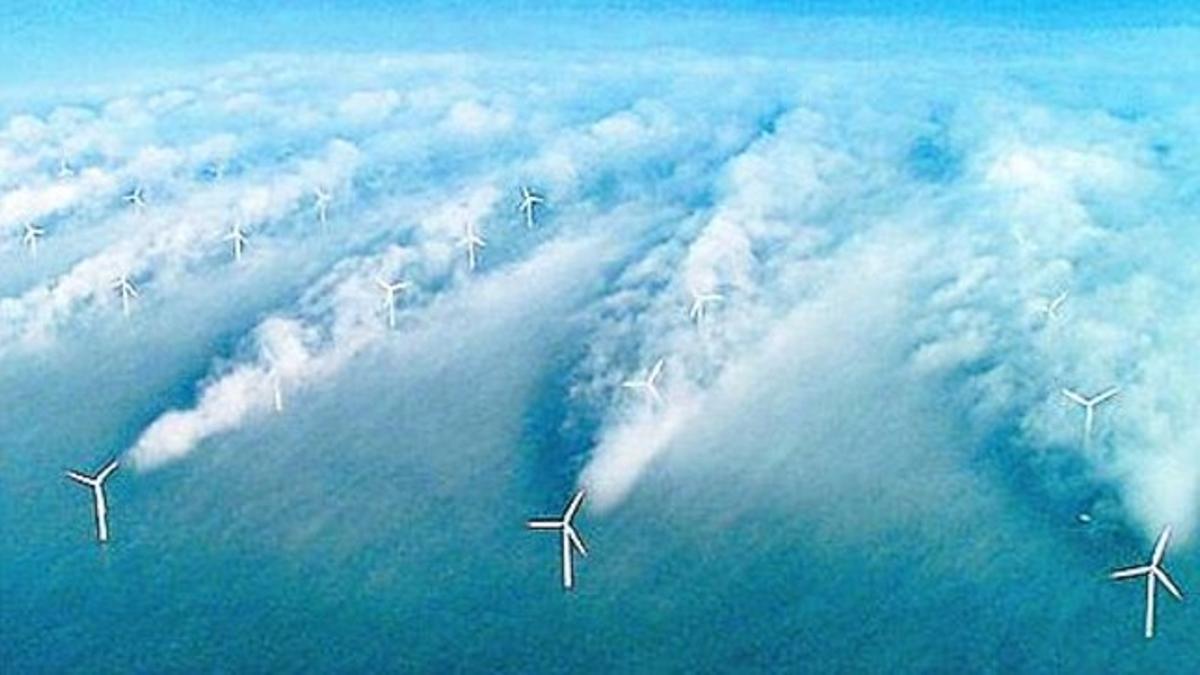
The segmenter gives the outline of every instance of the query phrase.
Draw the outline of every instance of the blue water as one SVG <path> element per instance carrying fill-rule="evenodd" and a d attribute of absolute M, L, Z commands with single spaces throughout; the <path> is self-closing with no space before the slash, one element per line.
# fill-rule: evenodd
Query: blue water
<path fill-rule="evenodd" d="M 1187 5 L 1058 7 L 861 3 L 813 6 L 577 3 L 552 11 L 519 6 L 397 7 L 217 4 L 207 11 L 136 2 L 120 18 L 75 2 L 95 32 L 33 8 L 4 9 L 19 36 L 45 38 L 9 68 L 0 91 L 0 670 L 7 672 L 648 672 L 1193 673 L 1200 661 L 1200 618 L 1190 598 L 1200 580 L 1200 396 L 1193 347 L 1199 342 L 1197 34 Z M 1162 526 L 1175 527 L 1165 566 L 1189 597 L 1180 604 L 1160 590 L 1156 639 L 1142 638 L 1143 586 L 1107 580 L 1108 570 L 1145 561 Z M 580 487 L 589 495 L 576 523 L 589 547 L 570 594 L 561 590 L 556 537 L 524 529 L 526 518 L 555 514 Z M 112 542 L 96 544 L 87 494 L 61 472 L 96 469 L 112 456 L 123 462 L 108 487 Z M 1084 443 L 1081 413 L 1058 393 L 1064 386 L 1092 392 L 1121 385 Z M 620 387 L 662 357 L 664 406 Z M 412 280 L 389 330 L 374 277 Z M 469 220 L 488 241 L 474 272 L 456 242 Z M 514 208 L 523 183 L 547 196 L 532 230 Z M 107 284 L 128 272 L 141 291 L 127 319 Z M 235 264 L 223 236 L 239 218 L 251 236 L 245 257 Z M 723 295 L 699 326 L 689 320 L 690 290 Z M 135 215 L 119 199 L 133 185 L 145 186 L 147 211 Z M 27 221 L 46 227 L 35 257 L 20 242 Z M 332 190 L 328 223 L 317 222 L 311 191 Z M 268 372 L 280 377 L 286 406 L 274 413 Z M 515 23 L 546 41 L 501 39 Z M 1070 293 L 1058 317 L 1041 308 L 1062 291 Z M 105 34 L 113 50 L 81 59 Z M 65 157 L 76 175 L 54 176 Z"/>

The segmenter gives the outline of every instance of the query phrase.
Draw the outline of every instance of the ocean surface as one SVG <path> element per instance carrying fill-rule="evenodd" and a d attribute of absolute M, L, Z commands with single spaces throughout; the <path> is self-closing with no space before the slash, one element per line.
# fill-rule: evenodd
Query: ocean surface
<path fill-rule="evenodd" d="M 79 83 L 50 65 L 0 87 L 0 657 L 1 672 L 960 673 L 1197 673 L 1200 661 L 1200 295 L 1200 30 L 1185 22 L 1013 23 L 946 17 L 916 23 L 892 16 L 791 17 L 741 8 L 674 19 L 656 4 L 608 49 L 598 36 L 580 45 L 477 44 L 442 25 L 428 45 L 290 40 L 269 52 L 179 53 Z M 1180 603 L 1159 588 L 1155 639 L 1143 638 L 1145 583 L 1109 581 L 1112 569 L 1144 563 L 1165 526 L 1173 532 L 1163 565 L 1186 595 Z M 587 494 L 575 523 L 589 553 L 575 558 L 575 589 L 562 590 L 558 536 L 526 529 L 527 519 L 558 515 L 577 489 Z M 112 457 L 122 462 L 107 484 L 111 541 L 97 544 L 89 494 L 63 471 L 95 472 Z M 1094 394 L 1119 386 L 1085 434 L 1084 411 L 1061 390 Z M 715 24 L 728 30 L 695 44 L 646 37 L 656 24 L 670 37 Z M 391 327 L 378 281 L 406 280 Z M 661 358 L 660 401 L 633 387 Z M 461 240 L 468 224 L 486 241 L 472 270 Z M 517 207 L 524 186 L 543 197 L 530 227 Z M 112 281 L 123 274 L 137 287 L 126 315 Z M 555 17 L 587 34 L 585 7 Z M 247 239 L 239 259 L 226 238 L 236 223 Z M 696 295 L 716 295 L 696 318 Z M 141 187 L 144 209 L 123 199 Z M 42 229 L 31 251 L 27 223 Z"/>

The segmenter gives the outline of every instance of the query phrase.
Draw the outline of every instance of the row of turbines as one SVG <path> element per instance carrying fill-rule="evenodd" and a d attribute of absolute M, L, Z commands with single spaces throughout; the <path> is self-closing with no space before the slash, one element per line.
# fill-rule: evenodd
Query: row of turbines
<path fill-rule="evenodd" d="M 457 242 L 466 252 L 469 270 L 477 269 L 481 249 L 488 245 L 471 221 L 464 223 L 464 234 Z M 527 186 L 521 186 L 517 209 L 522 215 L 526 228 L 531 229 L 536 225 L 535 211 L 545 203 L 545 198 Z M 131 311 L 133 302 L 141 295 L 135 283 L 128 273 L 121 273 L 111 282 L 111 288 L 120 298 L 123 314 L 128 317 Z M 395 301 L 399 292 L 411 289 L 411 283 L 404 281 L 390 281 L 377 276 L 376 284 L 384 294 L 389 326 L 395 328 Z M 232 225 L 222 241 L 229 242 L 234 260 L 241 261 L 249 242 L 249 235 L 239 218 Z M 317 220 L 323 225 L 327 224 L 329 208 L 333 200 L 333 193 L 319 186 L 313 189 L 313 207 Z M 46 229 L 33 222 L 26 222 L 21 237 L 22 244 L 32 256 L 37 254 L 39 243 L 46 235 Z M 122 200 L 139 214 L 148 207 L 142 186 L 136 186 L 122 196 Z M 60 169 L 59 178 L 66 178 L 75 174 L 65 161 Z"/>
<path fill-rule="evenodd" d="M 1157 586 L 1161 585 L 1178 600 L 1184 599 L 1182 592 L 1165 570 L 1163 564 L 1171 534 L 1169 525 L 1158 536 L 1149 563 L 1115 571 L 1110 575 L 1114 581 L 1145 577 L 1147 582 L 1145 638 L 1154 637 Z M 587 556 L 587 549 L 573 521 L 583 505 L 585 492 L 581 490 L 574 494 L 559 517 L 534 519 L 527 522 L 528 529 L 558 532 L 560 537 L 562 585 L 567 591 L 574 587 L 574 554 Z M 115 458 L 93 475 L 67 470 L 67 477 L 92 491 L 97 540 L 104 544 L 109 539 L 105 483 L 120 465 Z M 1061 395 L 1084 410 L 1084 443 L 1090 443 L 1098 407 L 1117 396 L 1120 387 L 1111 387 L 1090 397 L 1068 388 L 1061 389 Z M 640 392 L 652 403 L 661 406 L 667 403 L 658 386 L 666 365 L 666 358 L 658 358 L 640 377 L 622 382 L 622 388 Z M 412 288 L 411 281 L 391 280 L 378 276 L 374 281 L 383 294 L 388 326 L 395 329 L 397 297 Z M 691 302 L 687 311 L 689 319 L 698 324 L 705 320 L 710 308 L 726 300 L 719 292 L 691 290 Z M 545 198 L 530 187 L 521 186 L 517 208 L 527 229 L 535 227 L 537 210 L 545 204 Z M 457 244 L 465 249 L 468 267 L 472 271 L 478 267 L 480 251 L 488 245 L 469 220 Z M 120 297 L 123 313 L 128 316 L 139 292 L 133 280 L 125 273 L 112 281 L 112 288 Z M 250 238 L 239 219 L 222 239 L 230 244 L 234 261 L 241 261 Z M 319 222 L 326 225 L 334 194 L 322 187 L 316 187 L 312 194 L 312 207 Z M 46 234 L 44 229 L 33 223 L 26 223 L 21 241 L 31 254 L 36 254 L 39 242 Z M 1042 310 L 1048 320 L 1059 318 L 1069 293 L 1064 292 L 1046 302 Z M 143 190 L 139 185 L 123 196 L 123 201 L 136 211 L 142 212 L 148 207 Z M 284 409 L 280 382 L 276 377 L 273 381 L 273 404 L 276 411 Z M 65 159 L 60 165 L 59 177 L 65 179 L 75 174 Z M 1089 514 L 1081 514 L 1080 521 L 1090 522 Z"/>

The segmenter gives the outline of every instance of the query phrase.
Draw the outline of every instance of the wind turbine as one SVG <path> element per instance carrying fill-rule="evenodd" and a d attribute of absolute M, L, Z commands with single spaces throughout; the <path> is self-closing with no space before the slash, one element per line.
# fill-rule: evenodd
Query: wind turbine
<path fill-rule="evenodd" d="M 208 167 L 207 172 L 212 181 L 219 181 L 224 177 L 225 169 L 225 163 L 222 161 L 214 161 Z"/>
<path fill-rule="evenodd" d="M 31 254 L 36 255 L 38 239 L 45 235 L 44 229 L 33 223 L 26 223 L 24 227 L 24 233 L 22 239 L 23 244 L 28 248 Z"/>
<path fill-rule="evenodd" d="M 280 376 L 278 372 L 279 368 L 277 360 L 273 352 L 268 348 L 264 346 L 262 351 L 267 360 L 270 364 L 270 369 L 268 375 L 272 387 L 273 403 L 273 408 L 277 413 L 283 411 L 283 395 Z"/>
<path fill-rule="evenodd" d="M 404 291 L 411 288 L 411 283 L 403 280 L 399 281 L 391 282 L 386 281 L 382 276 L 376 276 L 376 285 L 385 293 L 384 303 L 388 312 L 388 324 L 390 328 L 395 328 L 395 321 L 396 317 L 395 308 L 396 295 L 398 291 Z"/>
<path fill-rule="evenodd" d="M 538 530 L 559 530 L 561 535 L 562 575 L 563 589 L 570 590 L 574 585 L 573 552 L 577 551 L 584 556 L 588 554 L 584 543 L 573 524 L 573 520 L 586 494 L 581 490 L 573 496 L 560 519 L 534 519 L 527 522 L 528 529 Z"/>
<path fill-rule="evenodd" d="M 1162 567 L 1162 563 L 1171 533 L 1171 529 L 1168 525 L 1160 535 L 1156 543 L 1151 560 L 1147 565 L 1127 568 L 1114 571 L 1109 577 L 1114 580 L 1125 580 L 1143 576 L 1147 578 L 1145 633 L 1146 640 L 1154 637 L 1156 590 L 1156 586 L 1159 582 L 1179 601 L 1183 600 L 1183 594 Z"/>
<path fill-rule="evenodd" d="M 68 162 L 65 156 L 60 158 L 59 167 L 57 174 L 57 177 L 64 180 L 75 175 L 75 172 Z"/>
<path fill-rule="evenodd" d="M 1070 389 L 1062 388 L 1061 393 L 1067 398 L 1085 409 L 1084 439 L 1086 444 L 1090 440 L 1094 424 L 1095 410 L 1097 406 L 1114 397 L 1120 392 L 1120 387 L 1112 387 L 1089 399 Z"/>
<path fill-rule="evenodd" d="M 233 252 L 235 261 L 240 261 L 246 244 L 248 239 L 244 232 L 240 221 L 235 221 L 231 228 L 230 233 L 225 236 L 223 240 L 232 242 Z"/>
<path fill-rule="evenodd" d="M 477 265 L 477 253 L 478 249 L 486 247 L 486 243 L 484 239 L 475 232 L 473 224 L 469 221 L 465 223 L 465 233 L 458 243 L 466 248 L 468 257 L 469 269 L 474 270 Z"/>
<path fill-rule="evenodd" d="M 129 193 L 124 196 L 124 200 L 134 208 L 139 213 L 145 210 L 146 204 L 143 193 L 143 188 L 140 186 L 135 186 Z"/>
<path fill-rule="evenodd" d="M 316 211 L 319 222 L 324 226 L 327 222 L 327 214 L 328 208 L 332 200 L 332 193 L 322 187 L 319 186 L 314 189 L 314 207 Z"/>
<path fill-rule="evenodd" d="M 1069 291 L 1064 291 L 1056 297 L 1047 301 L 1042 311 L 1048 321 L 1059 318 L 1062 305 L 1065 303 L 1069 296 Z"/>
<path fill-rule="evenodd" d="M 707 307 L 712 304 L 724 301 L 724 296 L 720 294 L 712 292 L 698 292 L 694 289 L 691 289 L 692 303 L 689 310 L 689 318 L 699 324 L 707 314 Z"/>
<path fill-rule="evenodd" d="M 666 403 L 657 387 L 657 381 L 661 376 L 665 363 L 665 359 L 659 358 L 647 373 L 644 379 L 640 380 L 632 380 L 626 381 L 621 385 L 625 388 L 644 391 L 649 396 L 660 405 Z"/>
<path fill-rule="evenodd" d="M 130 312 L 130 301 L 140 296 L 136 287 L 126 274 L 123 273 L 113 281 L 112 288 L 120 294 L 122 302 L 123 312 L 127 318 Z"/>
<path fill-rule="evenodd" d="M 520 189 L 520 200 L 517 206 L 517 210 L 523 213 L 525 217 L 525 224 L 528 229 L 532 229 L 534 225 L 535 207 L 544 203 L 544 198 L 536 193 L 529 187 L 523 186 Z"/>
<path fill-rule="evenodd" d="M 94 509 L 98 541 L 103 543 L 108 541 L 107 510 L 106 496 L 104 490 L 104 484 L 107 479 L 118 467 L 118 460 L 112 459 L 95 477 L 69 470 L 65 474 L 72 480 L 91 489 L 94 497 Z"/>

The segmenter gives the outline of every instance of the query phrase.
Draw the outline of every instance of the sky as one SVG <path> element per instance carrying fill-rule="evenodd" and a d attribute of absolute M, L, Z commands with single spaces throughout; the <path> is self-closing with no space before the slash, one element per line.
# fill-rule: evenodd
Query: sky
<path fill-rule="evenodd" d="M 0 25 L 7 27 L 0 47 L 1 81 L 13 84 L 82 84 L 124 76 L 146 77 L 163 69 L 193 66 L 197 62 L 215 63 L 256 52 L 420 50 L 508 52 L 610 48 L 720 49 L 724 51 L 776 54 L 862 54 L 865 49 L 907 53 L 914 39 L 928 40 L 932 33 L 891 35 L 898 27 L 930 23 L 960 33 L 981 28 L 1072 30 L 1122 30 L 1197 25 L 1200 9 L 1186 0 L 1156 2 L 984 0 L 956 2 L 850 0 L 803 2 L 720 2 L 705 0 L 674 2 L 610 2 L 590 0 L 550 3 L 516 1 L 484 2 L 250 2 L 223 0 L 201 4 L 155 0 L 133 0 L 116 4 L 83 0 L 21 1 L 0 7 Z M 885 20 L 887 26 L 832 34 L 812 22 Z M 963 47 L 961 38 L 944 43 Z"/>
<path fill-rule="evenodd" d="M 531 672 L 761 671 L 894 672 L 897 662 L 923 672 L 1188 672 L 1200 650 L 1200 614 L 1161 593 L 1156 640 L 1141 638 L 1143 588 L 1106 580 L 1108 570 L 1144 560 L 1165 525 L 1175 528 L 1166 565 L 1189 596 L 1200 580 L 1200 402 L 1194 346 L 1200 342 L 1198 30 L 1183 6 L 1048 10 L 1015 3 L 764 6 L 572 4 L 561 10 L 339 4 L 213 5 L 131 2 L 119 13 L 88 4 L 6 6 L 0 91 L 0 442 L 0 661 L 23 671 L 79 669 L 102 647 L 108 672 L 351 670 Z M 572 595 L 559 589 L 557 541 L 524 528 L 526 517 L 555 514 L 577 489 L 587 491 L 579 527 L 590 548 Z M 95 469 L 115 456 L 109 546 L 95 545 L 85 494 L 60 472 Z M 1120 393 L 1098 408 L 1091 434 L 1065 388 L 1091 395 L 1116 385 Z M 516 206 L 521 185 L 546 197 L 530 228 Z M 659 400 L 626 386 L 663 361 Z M 473 270 L 460 242 L 469 222 L 486 241 Z M 111 282 L 122 274 L 138 287 L 127 316 Z M 411 283 L 389 309 L 379 280 Z M 720 296 L 699 319 L 689 311 L 700 292 Z M 239 259 L 226 238 L 236 224 L 249 238 Z M 144 209 L 122 199 L 140 186 Z"/>

